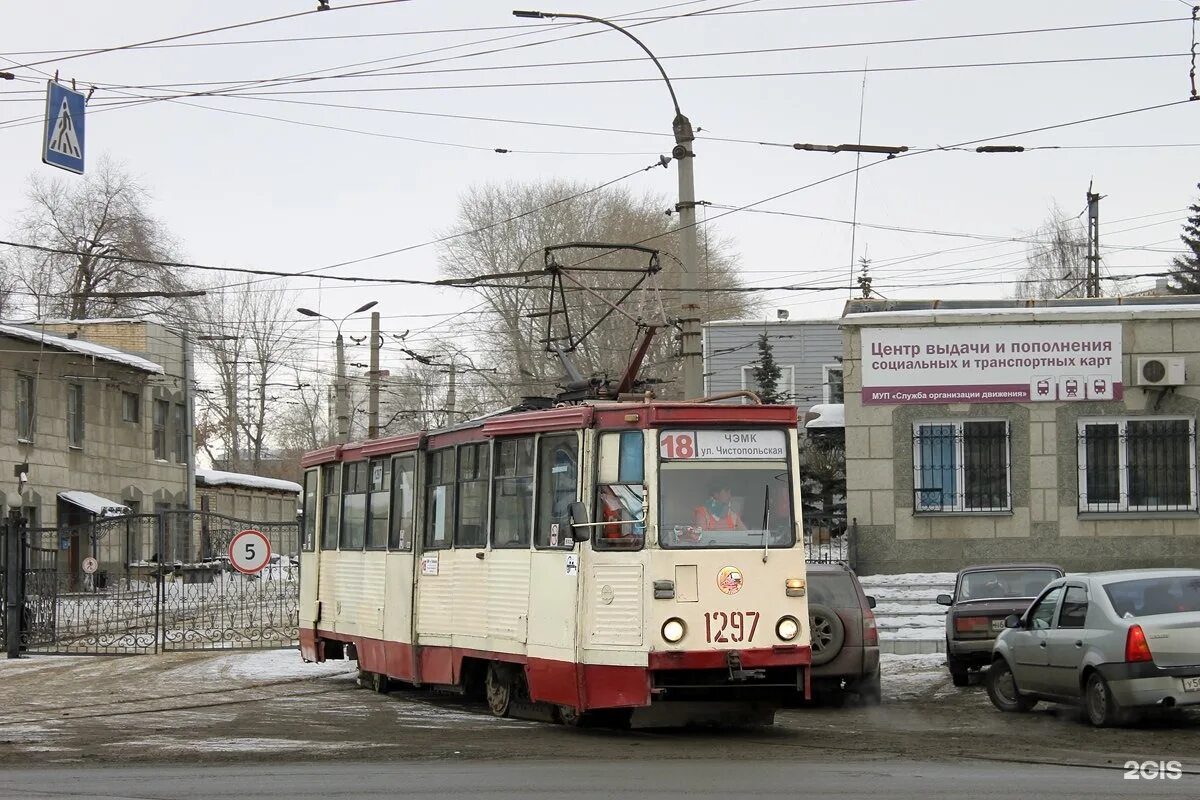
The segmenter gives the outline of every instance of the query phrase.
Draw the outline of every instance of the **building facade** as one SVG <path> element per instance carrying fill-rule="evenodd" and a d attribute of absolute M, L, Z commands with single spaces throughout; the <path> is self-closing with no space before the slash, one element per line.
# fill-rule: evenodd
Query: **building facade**
<path fill-rule="evenodd" d="M 760 322 L 731 321 L 706 323 L 703 328 L 705 391 L 710 395 L 741 390 L 755 391 L 759 388 L 753 377 L 753 369 L 759 357 L 758 339 L 765 332 L 772 347 L 773 357 L 781 369 L 780 388 L 790 402 L 805 410 L 816 404 L 842 402 L 842 334 L 837 321 L 790 321 Z"/>
<path fill-rule="evenodd" d="M 1075 570 L 1200 565 L 1200 513 L 1197 502 L 1197 419 L 1200 415 L 1200 298 L 1172 297 L 1058 301 L 940 302 L 850 301 L 843 317 L 848 515 L 854 528 L 855 565 L 864 573 L 954 571 L 971 562 L 1047 561 Z"/>
<path fill-rule="evenodd" d="M 127 350 L 96 343 L 93 337 L 80 334 L 106 331 L 106 324 L 77 325 L 73 331 L 60 325 L 0 325 L 0 460 L 5 466 L 0 478 L 0 503 L 6 512 L 19 507 L 32 527 L 68 529 L 98 517 L 187 507 L 190 452 L 181 359 L 155 359 L 152 337 L 179 348 L 179 337 L 149 322 L 122 323 L 121 330 L 146 346 Z M 79 535 L 66 533 L 60 545 L 73 565 L 85 554 Z"/>

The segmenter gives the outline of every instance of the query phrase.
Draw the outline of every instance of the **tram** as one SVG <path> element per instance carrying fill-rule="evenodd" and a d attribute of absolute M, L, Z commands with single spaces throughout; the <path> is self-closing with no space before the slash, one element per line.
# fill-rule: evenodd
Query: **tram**
<path fill-rule="evenodd" d="M 483 696 L 494 715 L 510 715 L 522 704 L 552 709 L 560 722 L 571 724 L 604 715 L 652 726 L 657 719 L 771 721 L 782 696 L 810 696 L 811 651 L 800 505 L 796 408 L 788 406 L 641 401 L 599 401 L 539 408 L 519 407 L 448 428 L 330 447 L 306 454 L 299 632 L 303 659 L 356 658 L 362 674 L 382 687 L 390 680 L 459 690 Z"/>

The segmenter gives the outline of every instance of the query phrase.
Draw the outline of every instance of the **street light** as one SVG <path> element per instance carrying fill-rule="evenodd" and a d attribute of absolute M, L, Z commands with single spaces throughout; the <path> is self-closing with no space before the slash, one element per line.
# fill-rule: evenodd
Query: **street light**
<path fill-rule="evenodd" d="M 679 215 L 679 232 L 681 236 L 683 273 L 680 288 L 684 393 L 685 399 L 696 399 L 702 395 L 703 367 L 700 342 L 699 307 L 695 297 L 698 273 L 698 251 L 696 227 L 693 151 L 691 146 L 694 140 L 693 129 L 689 119 L 682 113 L 671 82 L 661 63 L 642 41 L 625 29 L 608 20 L 584 14 L 513 10 L 514 17 L 529 19 L 550 19 L 563 18 L 584 20 L 604 25 L 623 34 L 634 41 L 648 56 L 658 69 L 667 86 L 675 112 L 672 128 L 676 143 L 671 155 L 678 163 L 678 201 L 675 209 Z"/>
<path fill-rule="evenodd" d="M 334 323 L 336 330 L 336 410 L 338 430 L 338 441 L 343 442 L 348 441 L 349 433 L 349 413 L 348 409 L 349 391 L 344 352 L 344 343 L 341 327 L 349 317 L 368 310 L 377 305 L 377 301 L 370 301 L 347 314 L 339 321 L 313 310 L 301 307 L 296 309 L 298 313 L 307 317 L 322 318 Z"/>

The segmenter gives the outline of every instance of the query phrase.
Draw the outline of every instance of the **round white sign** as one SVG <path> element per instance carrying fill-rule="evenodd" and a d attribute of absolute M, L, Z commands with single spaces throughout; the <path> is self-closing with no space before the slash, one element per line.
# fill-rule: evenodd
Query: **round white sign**
<path fill-rule="evenodd" d="M 98 562 L 96 558 L 90 556 L 83 559 L 81 566 L 83 573 L 90 575 L 98 571 Z"/>
<path fill-rule="evenodd" d="M 229 556 L 232 566 L 240 572 L 247 574 L 255 574 L 261 571 L 269 562 L 271 554 L 271 549 L 269 541 L 266 536 L 257 530 L 250 529 L 241 531 L 233 537 L 229 547 Z"/>

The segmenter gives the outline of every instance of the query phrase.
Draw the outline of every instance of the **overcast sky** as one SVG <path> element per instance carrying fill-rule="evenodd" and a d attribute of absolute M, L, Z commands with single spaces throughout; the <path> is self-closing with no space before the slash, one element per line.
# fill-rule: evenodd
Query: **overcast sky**
<path fill-rule="evenodd" d="M 634 44 L 613 31 L 515 19 L 501 0 L 414 0 L 318 14 L 182 40 L 181 44 L 367 34 L 371 37 L 126 50 L 41 65 L 82 87 L 243 81 L 444 61 L 394 70 L 414 74 L 320 81 L 266 89 L 270 98 L 199 98 L 101 111 L 123 95 L 98 88 L 87 117 L 88 162 L 108 154 L 124 162 L 153 193 L 153 208 L 191 262 L 303 271 L 426 242 L 451 226 L 459 194 L 472 183 L 563 176 L 597 184 L 646 166 L 670 150 L 672 112 L 665 86 Z M 665 63 L 686 114 L 710 135 L 752 142 L 697 141 L 696 191 L 710 218 L 854 168 L 856 158 L 752 143 L 855 142 L 866 66 L 862 142 L 920 149 L 978 139 L 1187 99 L 1191 9 L 1179 0 L 903 0 L 814 8 L 822 0 L 569 2 L 544 8 L 637 20 L 724 8 L 727 13 L 668 19 L 632 28 Z M 872 259 L 877 288 L 888 298 L 1010 296 L 1026 248 L 1025 244 L 882 229 L 870 225 L 1003 237 L 1026 235 L 1041 223 L 1054 202 L 1071 214 L 1081 212 L 1090 180 L 1100 193 L 1105 264 L 1114 275 L 1162 269 L 1178 246 L 1178 234 L 1200 177 L 1200 146 L 1045 150 L 999 155 L 937 151 L 883 162 L 860 172 L 855 255 Z M 5 5 L 0 54 L 20 64 L 56 57 L 31 51 L 103 48 L 311 9 L 316 0 L 260 0 L 254 3 L 59 0 Z M 848 293 L 852 229 L 845 223 L 739 211 L 710 223 L 736 243 L 745 284 L 843 286 L 836 292 L 774 291 L 758 296 L 760 317 L 786 307 L 794 319 L 836 317 Z M 21 68 L 22 81 L 0 83 L 0 228 L 8 234 L 23 204 L 29 174 L 76 178 L 40 163 L 41 123 L 12 126 L 12 120 L 42 114 L 45 75 Z M 294 280 L 301 302 L 338 317 L 369 299 L 379 299 L 387 330 L 426 329 L 479 302 L 468 292 L 323 284 Z M 1028 147 L 1200 144 L 1200 102 L 996 141 Z M 855 180 L 850 175 L 755 206 L 756 210 L 851 220 Z M 332 270 L 328 274 L 437 278 L 435 248 L 425 247 Z M 839 47 L 833 44 L 1149 21 L 1165 22 L 1008 36 Z M 640 173 L 622 185 L 675 202 L 674 166 Z M 650 136 L 395 113 L 420 112 L 652 132 Z M 1067 62 L 897 71 L 901 67 L 1051 60 Z M 377 134 L 331 130 L 225 112 L 244 112 Z M 472 316 L 453 319 L 453 333 L 469 336 Z M 637 81 L 544 86 L 549 81 Z M 319 107 L 307 103 L 370 106 L 378 110 Z"/>

